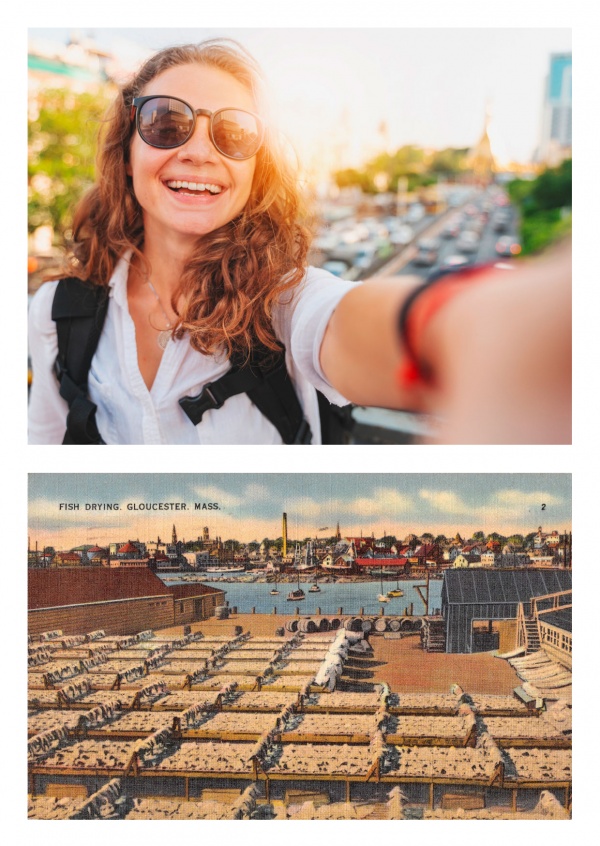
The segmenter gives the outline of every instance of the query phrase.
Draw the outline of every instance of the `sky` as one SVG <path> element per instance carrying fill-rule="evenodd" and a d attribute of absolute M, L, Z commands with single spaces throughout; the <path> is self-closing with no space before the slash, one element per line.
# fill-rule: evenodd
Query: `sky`
<path fill-rule="evenodd" d="M 338 522 L 342 536 L 392 534 L 403 539 L 409 532 L 469 536 L 475 531 L 526 534 L 542 526 L 545 530 L 571 530 L 571 480 L 569 474 L 328 474 L 320 473 L 270 474 L 31 474 L 29 481 L 29 536 L 31 548 L 49 546 L 65 549 L 87 543 L 102 545 L 127 540 L 170 540 L 173 523 L 179 539 L 192 540 L 201 535 L 203 526 L 208 526 L 211 537 L 249 541 L 282 536 L 282 513 L 287 512 L 289 538 L 328 537 L 335 533 Z M 127 506 L 182 502 L 187 510 L 133 510 Z M 119 504 L 119 510 L 89 509 L 107 503 Z M 61 509 L 60 504 L 79 504 L 79 510 Z M 216 504 L 218 508 L 195 509 L 195 504 Z"/>
<path fill-rule="evenodd" d="M 204 28 L 29 28 L 31 41 L 64 44 L 71 35 L 92 38 L 96 45 L 118 57 L 124 73 L 136 67 L 147 55 L 165 46 L 219 36 L 236 38 L 256 57 L 264 71 L 272 97 L 274 118 L 307 167 L 319 169 L 326 165 L 355 166 L 383 149 L 393 150 L 405 144 L 436 148 L 472 146 L 481 135 L 487 110 L 490 116 L 489 132 L 495 154 L 502 163 L 531 161 L 540 133 L 544 83 L 551 53 L 571 51 L 571 34 L 568 28 L 525 27 L 521 28 L 485 27 L 423 28 L 394 25 L 384 28 L 306 27 Z M 385 121 L 387 133 L 379 129 Z"/>

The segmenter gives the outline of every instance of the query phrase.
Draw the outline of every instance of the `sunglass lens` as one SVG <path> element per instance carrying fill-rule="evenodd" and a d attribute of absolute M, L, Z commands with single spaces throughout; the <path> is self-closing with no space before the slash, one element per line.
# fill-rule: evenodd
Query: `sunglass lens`
<path fill-rule="evenodd" d="M 184 144 L 190 134 L 193 124 L 194 117 L 189 107 L 181 101 L 165 97 L 157 97 L 146 101 L 142 106 L 139 112 L 139 130 L 142 137 L 149 145 L 161 148 L 171 148 Z"/>
<path fill-rule="evenodd" d="M 212 130 L 215 145 L 220 152 L 229 157 L 242 159 L 251 157 L 258 151 L 262 138 L 262 130 L 256 118 L 251 114 L 243 111 L 232 109 L 225 109 L 214 114 Z"/>

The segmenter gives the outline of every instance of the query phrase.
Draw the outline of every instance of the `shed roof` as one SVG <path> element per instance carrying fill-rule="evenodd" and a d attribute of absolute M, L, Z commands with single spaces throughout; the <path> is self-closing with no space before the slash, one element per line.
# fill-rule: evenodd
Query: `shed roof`
<path fill-rule="evenodd" d="M 176 599 L 192 596 L 199 596 L 211 593 L 223 592 L 203 584 L 167 586 L 148 568 L 88 568 L 76 567 L 62 569 L 30 570 L 28 577 L 28 606 L 29 610 L 138 598 L 152 596 L 172 596 Z"/>
<path fill-rule="evenodd" d="M 540 622 L 559 628 L 565 631 L 572 632 L 572 608 L 567 608 L 555 609 L 545 612 L 540 612 L 539 617 Z"/>
<path fill-rule="evenodd" d="M 151 596 L 169 595 L 170 591 L 158 577 L 147 568 L 94 568 L 74 567 L 64 569 L 30 570 L 28 574 L 28 608 L 32 610 L 42 608 L 60 607 L 95 602 L 110 601 Z"/>
<path fill-rule="evenodd" d="M 491 570 L 480 568 L 476 569 L 466 569 L 446 570 L 441 593 L 448 604 L 467 604 L 509 602 L 529 602 L 532 597 L 572 589 L 572 575 L 570 570 L 527 569 L 511 570 Z"/>

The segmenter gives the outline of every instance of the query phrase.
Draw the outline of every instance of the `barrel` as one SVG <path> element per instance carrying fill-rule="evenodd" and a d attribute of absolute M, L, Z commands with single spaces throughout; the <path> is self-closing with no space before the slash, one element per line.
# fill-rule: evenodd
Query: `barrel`
<path fill-rule="evenodd" d="M 413 623 L 410 618 L 406 618 L 400 621 L 400 630 L 404 632 L 413 631 Z"/>
<path fill-rule="evenodd" d="M 285 625 L 285 629 L 288 631 L 292 632 L 296 632 L 298 629 L 298 620 L 296 619 L 291 619 L 293 620 L 288 620 Z"/>
<path fill-rule="evenodd" d="M 234 629 L 234 633 L 236 637 L 242 634 L 243 632 L 243 627 L 239 625 L 236 625 Z"/>
<path fill-rule="evenodd" d="M 374 627 L 377 632 L 382 633 L 386 631 L 387 625 L 386 619 L 384 617 L 380 617 L 375 621 Z"/>
<path fill-rule="evenodd" d="M 364 632 L 368 632 L 372 631 L 373 627 L 373 621 L 368 618 L 363 618 L 360 623 L 360 628 L 357 630 L 361 630 Z"/>
<path fill-rule="evenodd" d="M 318 627 L 318 631 L 322 632 L 326 632 L 330 630 L 331 626 L 330 627 L 330 622 L 327 617 L 322 617 L 317 621 Z"/>
<path fill-rule="evenodd" d="M 276 636 L 280 637 L 284 636 L 284 631 L 285 631 L 283 627 L 278 627 L 275 632 Z"/>
<path fill-rule="evenodd" d="M 216 606 L 215 611 L 215 615 L 217 619 L 227 619 L 229 615 L 229 608 L 224 605 Z"/>
<path fill-rule="evenodd" d="M 389 627 L 390 631 L 394 632 L 398 632 L 400 630 L 401 626 L 401 621 L 397 619 L 394 618 L 389 621 Z"/>
<path fill-rule="evenodd" d="M 336 617 L 332 617 L 330 621 L 330 626 L 331 630 L 337 630 L 340 628 L 341 622 L 340 618 Z"/>
<path fill-rule="evenodd" d="M 317 631 L 317 625 L 313 619 L 309 618 L 301 618 L 298 623 L 298 631 L 305 633 L 313 633 Z"/>

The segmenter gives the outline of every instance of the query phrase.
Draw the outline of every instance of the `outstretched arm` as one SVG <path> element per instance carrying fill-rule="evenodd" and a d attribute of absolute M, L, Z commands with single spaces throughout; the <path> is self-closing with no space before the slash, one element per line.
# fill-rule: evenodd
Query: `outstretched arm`
<path fill-rule="evenodd" d="M 441 442 L 452 443 L 570 443 L 571 425 L 571 244 L 564 244 L 539 259 L 520 261 L 511 272 L 492 269 L 447 301 L 420 326 L 415 345 L 419 361 L 427 364 L 432 376 L 430 384 L 400 382 L 397 371 L 406 363 L 406 352 L 398 332 L 398 316 L 404 300 L 419 282 L 409 277 L 374 279 L 346 294 L 331 317 L 321 348 L 321 366 L 326 376 L 340 392 L 355 404 L 433 412 L 442 420 Z"/>

